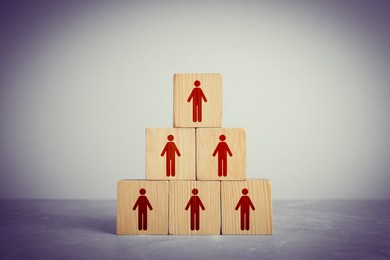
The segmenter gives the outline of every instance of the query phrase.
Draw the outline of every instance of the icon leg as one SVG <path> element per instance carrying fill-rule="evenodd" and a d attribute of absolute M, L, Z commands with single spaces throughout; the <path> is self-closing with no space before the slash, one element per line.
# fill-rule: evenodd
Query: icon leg
<path fill-rule="evenodd" d="M 194 226 L 195 219 L 193 218 L 195 218 L 194 214 L 191 214 L 191 230 L 194 230 L 195 228 L 195 224 Z"/>
<path fill-rule="evenodd" d="M 223 176 L 226 177 L 227 175 L 227 159 L 224 159 L 223 162 Z"/>
<path fill-rule="evenodd" d="M 142 213 L 140 212 L 138 212 L 138 230 L 142 230 Z"/>
<path fill-rule="evenodd" d="M 249 230 L 250 228 L 249 216 L 250 216 L 248 212 L 246 215 L 245 213 L 246 217 L 246 230 Z"/>
<path fill-rule="evenodd" d="M 197 107 L 194 102 L 193 107 L 193 122 L 197 122 Z"/>
<path fill-rule="evenodd" d="M 221 158 L 218 158 L 218 176 L 221 177 L 222 175 L 222 162 Z"/>
<path fill-rule="evenodd" d="M 144 214 L 143 215 L 143 230 L 147 230 L 147 213 L 146 213 Z"/>
<path fill-rule="evenodd" d="M 200 104 L 198 107 L 198 122 L 202 122 L 202 107 Z"/>
<path fill-rule="evenodd" d="M 166 163 L 166 176 L 169 177 L 170 175 L 170 170 L 171 172 L 170 165 L 170 159 L 168 155 L 167 154 Z"/>
<path fill-rule="evenodd" d="M 175 159 L 174 157 L 171 161 L 171 165 L 172 163 L 171 168 L 171 176 L 174 177 L 175 175 Z"/>
<path fill-rule="evenodd" d="M 241 225 L 240 226 L 241 230 L 244 230 L 245 228 L 245 220 L 244 222 L 245 218 L 245 214 L 241 213 L 240 219 L 241 223 L 240 222 Z"/>
<path fill-rule="evenodd" d="M 195 222 L 196 226 L 196 228 L 195 226 L 196 230 L 199 230 L 200 228 L 200 214 L 196 214 L 196 224 Z"/>

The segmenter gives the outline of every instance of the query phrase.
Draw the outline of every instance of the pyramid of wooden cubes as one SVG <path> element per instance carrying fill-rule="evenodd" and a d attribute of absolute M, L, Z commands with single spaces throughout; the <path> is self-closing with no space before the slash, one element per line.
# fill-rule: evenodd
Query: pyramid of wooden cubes
<path fill-rule="evenodd" d="M 271 182 L 265 179 L 246 179 L 246 128 L 222 128 L 222 74 L 210 73 L 196 73 L 192 74 L 174 74 L 174 107 L 173 128 L 146 128 L 146 180 L 118 180 L 117 221 L 117 234 L 167 234 L 180 235 L 255 234 L 272 234 L 272 215 Z"/>

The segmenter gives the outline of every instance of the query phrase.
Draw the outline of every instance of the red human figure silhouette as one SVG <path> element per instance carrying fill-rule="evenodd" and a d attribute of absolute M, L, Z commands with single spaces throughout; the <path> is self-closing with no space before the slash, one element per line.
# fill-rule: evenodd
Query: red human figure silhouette
<path fill-rule="evenodd" d="M 170 176 L 174 177 L 175 175 L 175 160 L 176 154 L 180 157 L 181 155 L 177 147 L 173 141 L 174 140 L 174 136 L 169 134 L 167 138 L 169 142 L 167 142 L 161 154 L 161 158 L 162 157 L 166 154 L 166 176 L 168 177 Z"/>
<path fill-rule="evenodd" d="M 138 230 L 147 230 L 147 210 L 149 207 L 149 210 L 153 210 L 153 209 L 148 199 L 145 195 L 146 194 L 146 190 L 143 188 L 142 187 L 139 191 L 140 195 L 137 200 L 133 207 L 133 210 L 136 210 L 138 207 Z"/>
<path fill-rule="evenodd" d="M 247 194 L 248 194 L 248 191 L 245 187 L 242 191 L 243 197 L 242 195 L 238 203 L 235 208 L 236 212 L 240 207 L 241 209 L 240 215 L 241 225 L 241 230 L 249 230 L 250 228 L 250 209 L 255 210 L 255 208 L 252 202 Z"/>
<path fill-rule="evenodd" d="M 197 195 L 198 193 L 198 191 L 195 187 L 192 191 L 193 197 L 192 195 L 190 199 L 188 202 L 185 208 L 186 212 L 190 207 L 190 216 L 191 230 L 199 230 L 200 228 L 200 207 L 204 212 L 205 208 L 201 200 Z"/>
<path fill-rule="evenodd" d="M 193 122 L 202 122 L 202 100 L 207 103 L 207 99 L 202 90 L 199 86 L 201 85 L 200 81 L 198 80 L 197 79 L 194 83 L 195 88 L 192 91 L 189 97 L 188 96 L 187 102 L 191 102 L 192 99 L 193 103 Z"/>
<path fill-rule="evenodd" d="M 214 158 L 218 152 L 218 176 L 222 176 L 226 177 L 227 175 L 227 155 L 228 153 L 231 158 L 233 155 L 229 147 L 225 141 L 226 140 L 226 136 L 224 135 L 220 135 L 219 140 L 222 142 L 219 142 L 212 155 Z"/>

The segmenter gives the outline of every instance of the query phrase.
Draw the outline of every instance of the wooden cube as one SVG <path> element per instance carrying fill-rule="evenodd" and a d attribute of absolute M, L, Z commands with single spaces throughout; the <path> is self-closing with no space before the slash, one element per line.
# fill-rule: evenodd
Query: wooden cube
<path fill-rule="evenodd" d="M 192 235 L 216 235 L 220 234 L 220 182 L 216 181 L 170 181 L 169 212 L 169 234 Z"/>
<path fill-rule="evenodd" d="M 151 180 L 196 180 L 195 167 L 195 129 L 185 128 L 146 128 L 146 179 Z"/>
<path fill-rule="evenodd" d="M 117 234 L 168 234 L 168 203 L 169 181 L 156 181 L 134 180 L 118 180 L 117 217 Z"/>
<path fill-rule="evenodd" d="M 222 78 L 221 74 L 213 73 L 195 73 L 191 74 L 174 74 L 174 127 L 222 127 Z"/>
<path fill-rule="evenodd" d="M 198 128 L 196 131 L 196 143 L 197 159 L 196 163 L 197 175 L 197 180 L 246 180 L 246 129 L 242 128 Z"/>
<path fill-rule="evenodd" d="M 222 234 L 241 234 L 245 235 L 252 234 L 272 234 L 272 209 L 271 186 L 271 181 L 263 179 L 256 179 L 258 180 L 236 181 L 229 181 L 221 182 L 222 228 Z"/>

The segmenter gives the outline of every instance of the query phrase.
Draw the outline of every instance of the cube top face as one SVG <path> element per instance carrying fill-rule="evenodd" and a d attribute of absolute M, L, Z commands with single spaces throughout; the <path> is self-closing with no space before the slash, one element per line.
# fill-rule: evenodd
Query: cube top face
<path fill-rule="evenodd" d="M 146 128 L 146 179 L 151 180 L 196 180 L 195 167 L 195 129 L 185 128 Z"/>
<path fill-rule="evenodd" d="M 194 73 L 190 74 L 174 74 L 174 127 L 222 127 L 222 78 L 221 74 L 215 73 Z"/>
<path fill-rule="evenodd" d="M 168 234 L 168 199 L 169 185 L 168 181 L 153 181 L 131 180 L 119 180 L 118 185 L 117 212 L 117 234 Z"/>
<path fill-rule="evenodd" d="M 246 128 L 199 128 L 196 130 L 197 160 L 197 180 L 246 180 Z"/>
<path fill-rule="evenodd" d="M 214 181 L 171 181 L 170 185 L 169 208 L 170 206 L 169 219 L 169 234 L 182 235 L 215 235 L 220 234 L 220 227 L 221 223 L 220 214 L 220 182 Z"/>
<path fill-rule="evenodd" d="M 272 208 L 271 187 L 271 183 L 269 180 L 265 180 L 257 179 L 259 180 L 237 181 L 231 181 L 221 182 L 221 198 L 222 220 L 222 234 L 241 234 L 245 235 L 250 234 L 272 234 Z"/>

